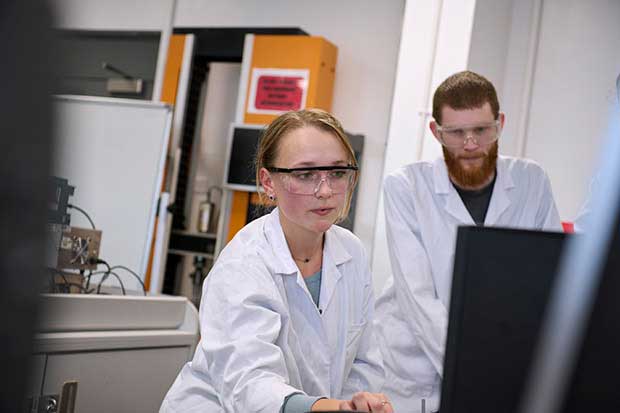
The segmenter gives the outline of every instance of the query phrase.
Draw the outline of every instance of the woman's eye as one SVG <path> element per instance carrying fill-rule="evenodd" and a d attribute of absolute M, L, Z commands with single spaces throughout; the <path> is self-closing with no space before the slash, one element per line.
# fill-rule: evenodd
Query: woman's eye
<path fill-rule="evenodd" d="M 312 172 L 298 172 L 293 175 L 295 178 L 303 181 L 310 180 L 312 180 L 314 175 Z"/>
<path fill-rule="evenodd" d="M 343 170 L 335 170 L 337 171 L 333 171 L 329 174 L 332 179 L 340 179 L 344 178 L 347 172 Z"/>

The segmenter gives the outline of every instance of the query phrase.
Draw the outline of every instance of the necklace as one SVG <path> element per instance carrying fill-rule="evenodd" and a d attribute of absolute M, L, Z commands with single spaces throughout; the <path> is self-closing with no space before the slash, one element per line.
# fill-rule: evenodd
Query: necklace
<path fill-rule="evenodd" d="M 322 241 L 317 248 L 315 250 L 309 257 L 301 259 L 302 258 L 297 258 L 291 254 L 292 257 L 295 261 L 303 263 L 308 263 L 316 254 L 321 248 L 322 246 Z"/>

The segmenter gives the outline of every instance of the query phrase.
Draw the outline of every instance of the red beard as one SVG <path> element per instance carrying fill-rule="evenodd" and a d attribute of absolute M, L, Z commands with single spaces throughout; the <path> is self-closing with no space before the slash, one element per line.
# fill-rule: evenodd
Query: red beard
<path fill-rule="evenodd" d="M 498 153 L 498 142 L 496 141 L 491 146 L 487 154 L 484 155 L 483 164 L 478 168 L 464 169 L 459 161 L 459 157 L 451 153 L 444 147 L 442 147 L 444 158 L 451 180 L 460 187 L 466 188 L 477 188 L 490 181 L 495 172 Z"/>

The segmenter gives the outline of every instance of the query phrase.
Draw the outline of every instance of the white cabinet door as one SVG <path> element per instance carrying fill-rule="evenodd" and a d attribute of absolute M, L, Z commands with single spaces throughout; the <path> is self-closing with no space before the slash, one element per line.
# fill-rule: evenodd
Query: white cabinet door
<path fill-rule="evenodd" d="M 188 360 L 189 347 L 170 347 L 111 351 L 49 354 L 43 387 L 43 394 L 59 394 L 64 382 L 75 379 L 78 384 L 75 412 L 103 413 L 115 412 L 150 413 L 158 411 L 162 400 L 184 363 Z"/>

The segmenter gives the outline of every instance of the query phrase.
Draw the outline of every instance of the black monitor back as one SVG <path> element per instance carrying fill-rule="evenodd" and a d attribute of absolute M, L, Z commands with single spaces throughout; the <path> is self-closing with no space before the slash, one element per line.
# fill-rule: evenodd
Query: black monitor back
<path fill-rule="evenodd" d="M 620 412 L 620 229 L 620 213 L 616 218 L 615 229 L 611 242 L 608 246 L 600 282 L 593 307 L 589 317 L 589 322 L 575 361 L 574 372 L 568 380 L 568 385 L 561 412 L 566 413 L 593 411 Z"/>
<path fill-rule="evenodd" d="M 533 353 L 543 314 L 556 273 L 565 235 L 561 233 L 482 227 L 461 227 L 458 231 L 449 316 L 449 323 L 444 364 L 441 404 L 441 413 L 470 412 L 480 413 L 489 412 L 498 413 L 516 411 Z"/>
<path fill-rule="evenodd" d="M 31 356 L 34 348 L 32 339 L 35 333 L 39 306 L 39 292 L 49 279 L 45 270 L 46 260 L 46 216 L 48 205 L 49 174 L 52 160 L 54 127 L 51 94 L 56 86 L 56 70 L 63 57 L 57 48 L 51 1 L 36 1 L 2 0 L 0 4 L 1 28 L 6 35 L 0 36 L 0 49 L 6 57 L 0 65 L 0 78 L 4 79 L 0 107 L 0 189 L 3 198 L 0 204 L 0 225 L 2 232 L 0 245 L 0 364 L 0 412 L 25 412 L 26 398 L 39 395 L 28 376 L 34 363 Z"/>

